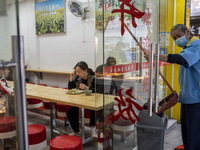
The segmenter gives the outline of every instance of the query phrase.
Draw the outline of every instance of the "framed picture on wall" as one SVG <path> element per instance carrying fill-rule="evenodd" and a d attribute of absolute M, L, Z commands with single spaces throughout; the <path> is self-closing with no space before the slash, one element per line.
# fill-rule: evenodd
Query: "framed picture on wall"
<path fill-rule="evenodd" d="M 46 1 L 35 3 L 35 16 L 36 30 L 36 34 L 40 34 L 55 33 L 61 33 L 66 31 L 65 13 L 65 0 L 50 0 Z"/>
<path fill-rule="evenodd" d="M 119 25 L 119 28 L 121 28 L 121 24 L 118 24 L 117 25 L 113 23 L 112 27 L 111 26 L 107 27 L 109 26 L 107 25 L 115 20 L 119 20 L 121 16 L 121 12 L 117 13 L 113 13 L 111 12 L 115 9 L 117 9 L 121 11 L 120 5 L 122 4 L 126 6 L 123 8 L 129 10 L 130 8 L 130 7 L 125 5 L 123 0 L 96 0 L 95 7 L 96 26 L 96 29 L 100 29 L 100 30 L 104 28 L 115 28 Z M 140 11 L 144 11 L 144 0 L 134 0 L 134 2 L 131 0 L 128 1 L 133 2 L 134 7 L 135 7 Z M 129 13 L 124 13 L 124 18 L 126 18 L 126 20 L 131 20 L 132 18 Z M 103 24 L 104 22 L 104 26 Z"/>

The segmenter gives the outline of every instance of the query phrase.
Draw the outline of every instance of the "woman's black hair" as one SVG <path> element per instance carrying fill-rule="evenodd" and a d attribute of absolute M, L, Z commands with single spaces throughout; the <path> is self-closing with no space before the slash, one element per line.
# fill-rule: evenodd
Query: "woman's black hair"
<path fill-rule="evenodd" d="M 77 63 L 74 67 L 74 69 L 77 67 L 79 67 L 83 70 L 87 70 L 88 73 L 92 75 L 95 75 L 94 71 L 90 68 L 89 68 L 87 63 L 83 61 L 81 61 Z"/>
<path fill-rule="evenodd" d="M 116 65 L 116 59 L 113 57 L 108 57 L 106 61 L 106 66 L 112 66 Z"/>

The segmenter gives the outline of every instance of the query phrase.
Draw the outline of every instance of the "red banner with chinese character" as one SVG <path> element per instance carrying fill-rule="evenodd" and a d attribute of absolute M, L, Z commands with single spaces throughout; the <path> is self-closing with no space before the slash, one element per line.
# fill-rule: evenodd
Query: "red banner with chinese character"
<path fill-rule="evenodd" d="M 130 63 L 132 64 L 118 65 L 114 66 L 110 66 L 104 67 L 104 70 L 105 74 L 114 73 L 125 73 L 139 70 L 140 68 L 140 63 Z M 142 65 L 142 69 L 148 69 L 149 67 L 149 62 L 143 62 Z M 159 66 L 170 65 L 170 63 L 162 62 L 164 61 L 159 61 Z"/>

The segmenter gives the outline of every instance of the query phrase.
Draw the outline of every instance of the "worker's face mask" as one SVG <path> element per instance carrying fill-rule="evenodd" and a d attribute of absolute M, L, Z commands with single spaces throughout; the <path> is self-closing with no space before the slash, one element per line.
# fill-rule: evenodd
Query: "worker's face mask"
<path fill-rule="evenodd" d="M 186 36 L 182 36 L 182 37 L 177 39 L 175 42 L 177 46 L 181 47 L 185 47 L 188 42 L 188 38 L 187 40 Z"/>

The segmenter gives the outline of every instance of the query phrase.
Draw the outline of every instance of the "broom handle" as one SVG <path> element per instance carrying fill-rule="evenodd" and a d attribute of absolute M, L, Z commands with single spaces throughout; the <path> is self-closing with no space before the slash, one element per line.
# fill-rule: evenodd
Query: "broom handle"
<path fill-rule="evenodd" d="M 145 53 L 148 53 L 142 46 L 137 39 L 133 34 L 125 23 L 124 24 L 125 28 L 127 29 L 130 34 L 139 46 L 141 50 Z M 164 76 L 160 71 L 159 69 L 159 74 L 167 85 L 173 94 L 174 91 L 172 87 L 169 83 Z"/>
<path fill-rule="evenodd" d="M 167 85 L 168 87 L 171 91 L 173 94 L 175 92 L 172 87 L 169 83 L 164 76 L 160 71 L 159 69 L 159 74 Z"/>

